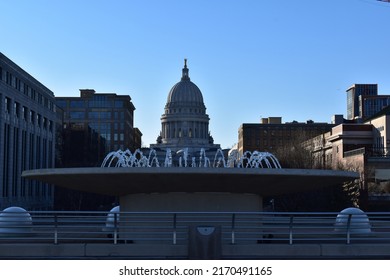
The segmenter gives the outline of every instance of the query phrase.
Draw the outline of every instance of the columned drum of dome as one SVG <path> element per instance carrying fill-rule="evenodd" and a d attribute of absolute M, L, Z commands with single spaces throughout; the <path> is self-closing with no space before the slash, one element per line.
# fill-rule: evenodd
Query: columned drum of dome
<path fill-rule="evenodd" d="M 209 149 L 213 148 L 218 149 L 219 145 L 213 144 L 213 140 L 209 131 L 209 117 L 206 113 L 206 108 L 203 100 L 203 96 L 197 85 L 192 82 L 189 76 L 189 70 L 187 66 L 187 61 L 185 58 L 181 80 L 173 86 L 169 92 L 166 105 L 165 104 L 164 112 L 161 117 L 161 129 L 160 134 L 157 140 L 157 144 L 152 144 L 150 148 L 159 149 L 170 149 L 176 152 L 186 147 L 192 150 L 199 150 L 200 148 Z"/>

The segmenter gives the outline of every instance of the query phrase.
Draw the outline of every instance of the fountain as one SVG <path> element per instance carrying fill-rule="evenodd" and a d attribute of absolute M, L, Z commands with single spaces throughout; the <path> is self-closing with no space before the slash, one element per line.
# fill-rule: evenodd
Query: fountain
<path fill-rule="evenodd" d="M 185 59 L 181 80 L 173 86 L 169 93 L 161 121 L 161 131 L 156 144 L 151 144 L 148 155 L 145 149 L 139 149 L 133 152 L 120 150 L 109 153 L 102 163 L 102 167 L 88 168 L 46 169 L 24 171 L 22 177 L 39 180 L 62 187 L 120 197 L 120 211 L 262 211 L 262 197 L 316 189 L 342 183 L 359 177 L 357 173 L 344 171 L 320 170 L 283 169 L 274 155 L 266 152 L 245 152 L 241 154 L 236 151 L 229 154 L 226 158 L 219 144 L 215 144 L 209 130 L 209 119 L 200 89 L 190 79 L 186 60 Z"/>
<path fill-rule="evenodd" d="M 222 150 L 219 148 L 215 154 L 213 164 L 207 156 L 205 149 L 201 149 L 199 155 L 199 160 L 196 162 L 196 157 L 191 157 L 191 165 L 188 160 L 189 157 L 188 148 L 178 151 L 177 154 L 183 154 L 179 158 L 179 167 L 192 167 L 217 168 L 221 167 L 228 168 L 282 168 L 276 157 L 272 154 L 267 152 L 261 152 L 255 151 L 252 153 L 248 151 L 244 153 L 242 157 L 239 157 L 238 153 L 233 152 L 226 161 Z M 145 156 L 139 148 L 133 153 L 128 149 L 124 151 L 120 150 L 109 153 L 103 161 L 101 167 L 154 167 L 152 166 L 160 167 L 160 163 L 159 163 L 156 150 L 151 149 L 148 156 Z M 165 156 L 163 167 L 172 167 L 173 164 L 172 159 L 172 151 L 168 149 Z"/>
<path fill-rule="evenodd" d="M 210 156 L 210 151 L 201 149 L 198 156 L 192 156 L 186 148 L 175 154 L 168 149 L 164 157 L 158 158 L 158 153 L 152 149 L 145 155 L 140 149 L 132 153 L 128 150 L 111 152 L 106 157 L 100 167 L 88 168 L 45 169 L 24 171 L 22 177 L 39 180 L 59 186 L 78 190 L 115 196 L 119 197 L 121 215 L 120 224 L 131 224 L 135 227 L 124 227 L 117 232 L 121 238 L 128 241 L 138 238 L 140 234 L 137 230 L 138 221 L 133 221 L 130 213 L 164 213 L 171 218 L 178 213 L 196 213 L 201 215 L 196 220 L 189 222 L 184 221 L 183 225 L 189 228 L 192 248 L 197 248 L 204 245 L 197 236 L 202 234 L 196 232 L 200 228 L 206 228 L 216 232 L 215 242 L 220 242 L 222 234 L 220 229 L 226 227 L 226 220 L 232 219 L 229 213 L 239 213 L 244 216 L 249 212 L 263 212 L 263 196 L 270 196 L 317 189 L 330 186 L 358 178 L 358 174 L 354 172 L 327 170 L 282 169 L 276 158 L 271 153 L 251 152 L 246 152 L 240 157 L 234 152 L 229 155 L 226 160 L 222 150 L 217 150 L 214 156 Z M 110 234 L 108 230 L 112 229 L 112 211 L 104 229 Z M 261 221 L 253 221 L 252 225 L 256 235 L 262 235 L 255 230 L 261 227 Z M 212 217 L 211 212 L 218 213 L 224 217 L 215 222 Z M 142 221 L 142 225 L 153 228 L 155 221 Z M 213 255 L 218 257 L 218 252 Z"/>
<path fill-rule="evenodd" d="M 28 170 L 23 172 L 22 177 L 39 180 L 59 186 L 78 190 L 103 194 L 120 197 L 121 211 L 262 211 L 262 197 L 319 189 L 325 187 L 337 185 L 349 180 L 358 178 L 358 174 L 354 172 L 327 170 L 283 169 L 275 156 L 267 152 L 244 152 L 241 157 L 237 151 L 232 152 L 226 159 L 222 150 L 216 150 L 214 155 L 204 149 L 200 149 L 198 155 L 191 155 L 188 149 L 183 149 L 175 153 L 167 149 L 164 156 L 152 148 L 148 154 L 139 149 L 133 152 L 126 150 L 121 150 L 110 152 L 103 161 L 101 167 Z"/>

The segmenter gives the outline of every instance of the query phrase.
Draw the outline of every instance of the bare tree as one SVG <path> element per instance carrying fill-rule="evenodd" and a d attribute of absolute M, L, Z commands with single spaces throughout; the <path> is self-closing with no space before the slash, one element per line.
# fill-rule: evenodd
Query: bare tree
<path fill-rule="evenodd" d="M 352 180 L 344 183 L 342 187 L 344 191 L 348 196 L 354 207 L 360 208 L 365 203 L 361 200 L 364 199 L 364 195 L 367 194 L 367 190 L 365 187 L 365 178 L 368 178 L 368 174 L 372 170 L 367 169 L 357 164 L 349 163 L 351 164 L 347 164 L 341 162 L 337 162 L 337 170 L 353 171 L 359 173 L 360 177 L 357 179 Z"/>
<path fill-rule="evenodd" d="M 291 137 L 290 141 L 281 146 L 276 149 L 275 154 L 281 164 L 282 168 L 299 168 L 310 169 L 314 168 L 315 161 L 312 152 L 312 147 L 307 147 L 314 144 L 307 138 L 310 138 L 308 134 L 304 131 L 302 132 Z"/>
<path fill-rule="evenodd" d="M 270 198 L 274 199 L 275 207 L 278 211 L 339 211 L 347 207 L 359 207 L 360 203 L 362 184 L 362 178 L 313 192 L 308 192 L 291 194 Z M 318 163 L 312 152 L 315 145 L 314 141 L 303 132 L 295 137 L 288 143 L 284 146 L 276 150 L 275 153 L 283 168 L 296 168 L 311 169 L 320 167 L 324 168 L 325 166 Z M 344 170 L 356 171 L 359 169 L 355 166 L 346 166 L 340 163 L 337 169 Z"/>
<path fill-rule="evenodd" d="M 342 187 L 344 191 L 348 196 L 348 197 L 352 203 L 353 206 L 359 208 L 360 206 L 360 201 L 359 199 L 361 194 L 360 189 L 361 191 L 361 183 L 360 179 L 356 179 L 348 182 L 345 182 Z"/>

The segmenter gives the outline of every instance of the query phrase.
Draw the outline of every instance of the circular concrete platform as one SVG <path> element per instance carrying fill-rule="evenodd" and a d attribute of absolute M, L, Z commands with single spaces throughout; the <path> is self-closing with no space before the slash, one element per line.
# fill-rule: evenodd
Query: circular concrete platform
<path fill-rule="evenodd" d="M 178 167 L 164 168 L 160 167 L 140 168 L 105 168 L 98 167 L 94 168 L 41 169 L 24 171 L 22 175 L 25 178 L 38 180 L 58 186 L 83 191 L 118 196 L 141 193 L 195 192 L 252 193 L 267 196 L 314 190 L 325 187 L 339 185 L 344 182 L 359 178 L 359 174 L 355 172 L 328 170 L 300 169 L 277 169 L 243 168 L 186 168 Z"/>

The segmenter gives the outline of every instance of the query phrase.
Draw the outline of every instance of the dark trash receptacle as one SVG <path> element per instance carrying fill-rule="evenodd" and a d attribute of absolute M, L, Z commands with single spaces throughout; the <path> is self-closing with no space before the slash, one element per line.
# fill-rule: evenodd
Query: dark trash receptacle
<path fill-rule="evenodd" d="M 221 226 L 191 226 L 189 234 L 189 259 L 221 259 Z"/>

